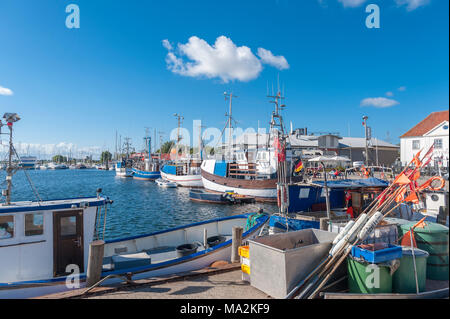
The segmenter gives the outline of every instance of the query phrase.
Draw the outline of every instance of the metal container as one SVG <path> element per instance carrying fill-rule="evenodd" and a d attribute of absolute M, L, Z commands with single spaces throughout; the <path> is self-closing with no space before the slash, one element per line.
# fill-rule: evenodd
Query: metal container
<path fill-rule="evenodd" d="M 251 268 L 250 281 L 252 286 L 275 298 L 285 298 L 290 291 L 314 269 L 327 255 L 331 247 L 331 243 L 338 234 L 316 229 L 305 229 L 299 231 L 284 233 L 261 237 L 253 240 L 249 240 L 249 247 Z"/>

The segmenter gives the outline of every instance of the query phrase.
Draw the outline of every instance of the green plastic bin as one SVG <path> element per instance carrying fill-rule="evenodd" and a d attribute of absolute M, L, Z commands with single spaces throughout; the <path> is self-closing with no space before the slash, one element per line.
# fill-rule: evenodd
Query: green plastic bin
<path fill-rule="evenodd" d="M 423 228 L 414 228 L 414 234 L 418 248 L 424 250 L 429 253 L 429 257 L 427 260 L 427 278 L 434 280 L 449 280 L 449 228 L 443 225 L 426 221 L 427 225 Z M 417 222 L 413 222 L 407 224 L 401 225 L 402 235 L 406 233 Z"/>
<path fill-rule="evenodd" d="M 416 283 L 414 271 L 414 266 L 412 253 L 412 249 L 409 247 L 402 247 L 402 257 L 400 260 L 400 266 L 395 272 L 393 276 L 393 293 L 409 293 L 414 294 L 417 292 L 416 287 Z M 426 279 L 427 259 L 430 255 L 425 251 L 414 247 L 414 253 L 415 257 L 419 292 L 426 292 Z"/>
<path fill-rule="evenodd" d="M 376 294 L 379 293 L 392 293 L 392 286 L 393 282 L 390 273 L 390 268 L 387 266 L 367 263 L 362 261 L 359 261 L 351 257 L 347 257 L 348 275 L 348 284 L 350 293 Z M 376 280 L 377 276 L 377 272 L 380 279 Z M 378 284 L 375 282 L 378 281 Z"/>

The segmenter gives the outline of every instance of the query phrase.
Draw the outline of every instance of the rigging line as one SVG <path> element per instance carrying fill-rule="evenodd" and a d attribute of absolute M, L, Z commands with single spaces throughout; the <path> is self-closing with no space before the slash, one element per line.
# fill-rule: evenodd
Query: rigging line
<path fill-rule="evenodd" d="M 26 171 L 26 169 L 23 169 L 23 170 L 30 185 L 32 189 L 32 190 L 39 201 L 39 205 L 40 207 L 40 202 L 42 202 L 42 200 L 37 190 L 31 180 L 31 179 Z M 20 161 L 21 161 L 19 156 L 14 146 L 12 146 L 12 149 L 19 160 Z"/>

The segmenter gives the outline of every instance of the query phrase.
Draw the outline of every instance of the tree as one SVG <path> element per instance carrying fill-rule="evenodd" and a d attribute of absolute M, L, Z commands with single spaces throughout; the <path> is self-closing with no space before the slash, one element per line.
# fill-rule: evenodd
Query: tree
<path fill-rule="evenodd" d="M 56 155 L 52 157 L 52 161 L 56 163 L 62 163 L 67 161 L 67 158 L 61 155 Z"/>
<path fill-rule="evenodd" d="M 103 163 L 111 161 L 112 157 L 112 154 L 108 151 L 103 151 L 100 158 L 100 161 Z"/>
<path fill-rule="evenodd" d="M 162 145 L 160 151 L 161 149 L 161 153 L 165 154 L 169 153 L 172 148 L 175 144 L 173 141 L 168 141 L 166 142 Z"/>

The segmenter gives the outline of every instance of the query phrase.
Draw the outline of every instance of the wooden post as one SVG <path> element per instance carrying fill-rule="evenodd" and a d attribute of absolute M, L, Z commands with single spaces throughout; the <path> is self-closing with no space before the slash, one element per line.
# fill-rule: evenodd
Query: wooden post
<path fill-rule="evenodd" d="M 101 240 L 97 240 L 92 242 L 89 247 L 89 252 L 87 272 L 86 286 L 91 287 L 101 279 L 102 265 L 103 264 L 104 248 L 105 242 Z"/>
<path fill-rule="evenodd" d="M 328 226 L 329 218 L 320 218 L 320 230 L 328 231 Z"/>
<path fill-rule="evenodd" d="M 203 243 L 205 249 L 209 248 L 209 246 L 207 240 L 208 236 L 207 238 L 207 229 L 205 228 L 204 227 Z"/>
<path fill-rule="evenodd" d="M 243 228 L 241 227 L 233 226 L 232 231 L 232 247 L 231 258 L 231 262 L 234 263 L 240 262 L 240 259 L 238 251 L 240 245 L 241 247 L 242 243 L 242 240 Z"/>

